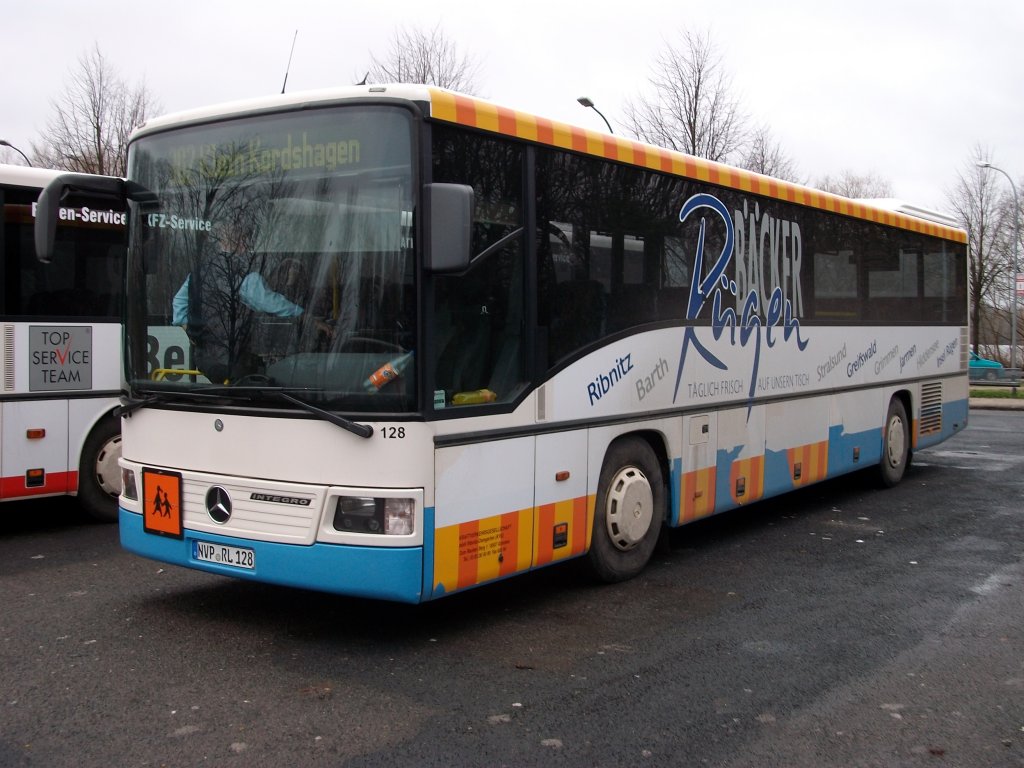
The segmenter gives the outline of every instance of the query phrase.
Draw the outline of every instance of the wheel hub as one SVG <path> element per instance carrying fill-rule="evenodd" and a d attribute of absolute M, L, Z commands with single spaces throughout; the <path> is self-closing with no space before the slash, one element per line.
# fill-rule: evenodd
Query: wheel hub
<path fill-rule="evenodd" d="M 121 491 L 122 482 L 119 461 L 121 454 L 121 436 L 117 435 L 105 444 L 96 459 L 95 471 L 98 482 L 103 491 L 112 496 L 118 496 Z"/>
<path fill-rule="evenodd" d="M 637 467 L 625 467 L 618 472 L 612 481 L 606 509 L 606 522 L 609 536 L 614 546 L 621 551 L 627 551 L 638 545 L 645 537 L 652 523 L 654 507 L 653 491 L 647 478 Z"/>
<path fill-rule="evenodd" d="M 887 442 L 888 459 L 891 466 L 897 466 L 902 462 L 905 443 L 906 438 L 903 421 L 898 418 L 892 418 L 889 423 L 888 428 L 888 437 Z"/>

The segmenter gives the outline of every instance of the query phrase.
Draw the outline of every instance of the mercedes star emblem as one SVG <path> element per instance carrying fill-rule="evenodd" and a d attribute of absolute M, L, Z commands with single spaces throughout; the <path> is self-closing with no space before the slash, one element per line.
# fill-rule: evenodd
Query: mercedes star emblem
<path fill-rule="evenodd" d="M 223 524 L 230 518 L 232 510 L 232 502 L 227 490 L 220 486 L 213 486 L 208 490 L 205 498 L 206 508 L 210 516 L 215 522 Z"/>

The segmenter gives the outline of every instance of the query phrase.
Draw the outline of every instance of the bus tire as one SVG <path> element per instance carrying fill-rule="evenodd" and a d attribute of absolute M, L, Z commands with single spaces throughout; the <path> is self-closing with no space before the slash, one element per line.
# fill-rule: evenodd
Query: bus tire
<path fill-rule="evenodd" d="M 624 581 L 639 574 L 649 561 L 655 548 L 664 519 L 666 492 L 661 465 L 655 452 L 645 440 L 634 436 L 613 442 L 605 457 L 599 479 L 591 545 L 588 555 L 591 570 L 601 580 L 608 583 Z"/>
<path fill-rule="evenodd" d="M 78 487 L 78 497 L 80 505 L 89 516 L 100 522 L 116 522 L 118 518 L 118 497 L 121 491 L 121 475 L 118 463 L 121 456 L 120 420 L 112 416 L 107 416 L 97 423 L 85 441 L 80 460 Z"/>
<path fill-rule="evenodd" d="M 893 397 L 890 402 L 884 428 L 881 460 L 879 466 L 879 477 L 884 487 L 893 487 L 901 481 L 909 463 L 911 430 L 903 401 L 898 397 Z"/>

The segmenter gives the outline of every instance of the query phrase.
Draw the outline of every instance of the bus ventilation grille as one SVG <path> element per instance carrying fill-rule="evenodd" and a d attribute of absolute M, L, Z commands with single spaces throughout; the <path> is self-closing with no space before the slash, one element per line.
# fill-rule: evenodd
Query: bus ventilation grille
<path fill-rule="evenodd" d="M 14 348 L 15 340 L 14 325 L 4 325 L 3 334 L 4 341 L 3 360 L 4 369 L 3 378 L 3 383 L 4 391 L 13 391 L 15 387 L 15 367 L 14 363 L 15 359 Z"/>
<path fill-rule="evenodd" d="M 921 398 L 921 412 L 919 426 L 919 435 L 927 435 L 942 431 L 943 387 L 941 381 L 922 385 Z"/>

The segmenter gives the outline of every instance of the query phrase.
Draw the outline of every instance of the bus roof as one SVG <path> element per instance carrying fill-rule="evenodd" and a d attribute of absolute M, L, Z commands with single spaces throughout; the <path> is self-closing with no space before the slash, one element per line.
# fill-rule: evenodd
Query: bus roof
<path fill-rule="evenodd" d="M 229 117 L 237 117 L 271 111 L 279 111 L 310 106 L 323 106 L 348 101 L 356 98 L 422 102 L 430 104 L 432 88 L 418 85 L 392 84 L 327 88 L 239 100 L 173 113 L 148 120 L 133 133 L 132 140 L 154 131 L 160 131 L 183 124 L 198 123 Z"/>
<path fill-rule="evenodd" d="M 45 187 L 51 180 L 62 173 L 61 171 L 41 168 L 7 164 L 0 164 L 0 183 L 26 187 L 39 188 Z"/>
<path fill-rule="evenodd" d="M 957 220 L 952 216 L 944 212 L 916 205 L 897 198 L 859 198 L 855 200 L 878 208 L 882 208 L 917 217 L 955 228 L 959 226 Z"/>
<path fill-rule="evenodd" d="M 878 205 L 876 201 L 856 200 L 602 132 L 581 128 L 498 105 L 490 101 L 430 86 L 400 84 L 343 87 L 276 95 L 234 102 L 172 114 L 148 121 L 134 134 L 133 138 L 179 125 L 281 110 L 334 104 L 357 98 L 417 102 L 423 103 L 431 118 L 667 173 L 792 203 L 965 243 L 968 235 L 949 218 L 925 215 L 924 209 Z"/>

